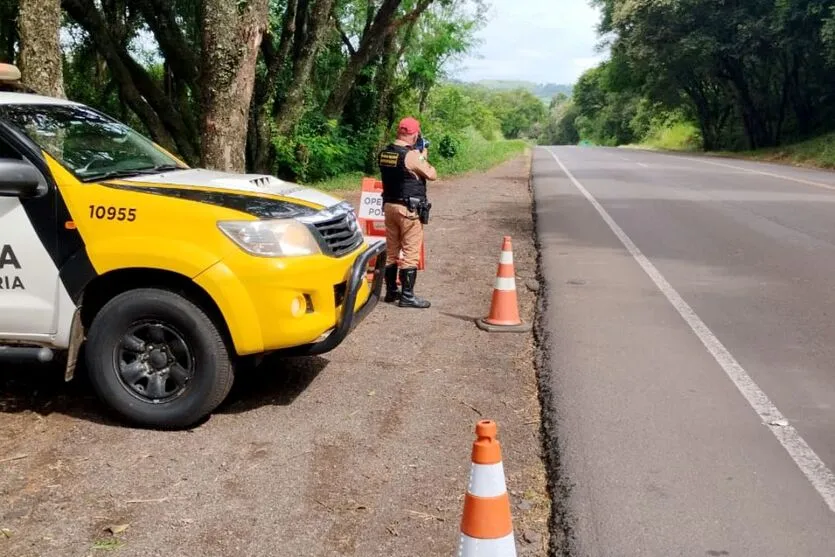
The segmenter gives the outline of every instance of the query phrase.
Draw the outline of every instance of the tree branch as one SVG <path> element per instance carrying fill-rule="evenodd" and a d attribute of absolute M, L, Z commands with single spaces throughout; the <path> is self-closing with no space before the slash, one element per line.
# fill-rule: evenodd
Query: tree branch
<path fill-rule="evenodd" d="M 420 1 L 413 11 L 396 20 L 392 24 L 392 28 L 391 32 L 395 31 L 403 25 L 411 21 L 416 21 L 428 8 L 435 0 L 420 0 Z"/>
<path fill-rule="evenodd" d="M 73 19 L 87 31 L 96 46 L 97 51 L 104 57 L 111 73 L 118 83 L 120 91 L 126 101 L 148 127 L 155 139 L 164 146 L 173 150 L 175 145 L 180 154 L 189 162 L 197 161 L 197 151 L 193 142 L 196 138 L 195 134 L 191 133 L 177 109 L 139 64 L 130 55 L 124 46 L 114 39 L 106 22 L 91 0 L 63 0 L 62 6 Z"/>
<path fill-rule="evenodd" d="M 191 87 L 199 99 L 199 59 L 192 46 L 188 44 L 176 20 L 172 3 L 161 0 L 133 0 L 136 4 L 157 40 L 163 55 L 175 75 Z"/>
<path fill-rule="evenodd" d="M 367 4 L 366 19 L 365 24 L 363 30 L 362 36 L 366 35 L 370 29 L 373 22 L 375 13 L 375 9 L 374 0 L 368 0 Z"/>
<path fill-rule="evenodd" d="M 401 0 L 385 0 L 376 14 L 368 31 L 364 33 L 359 47 L 355 55 L 350 58 L 327 102 L 324 111 L 326 116 L 330 118 L 336 118 L 340 115 L 348 101 L 355 80 L 364 67 L 380 53 L 386 38 L 395 33 L 404 25 L 418 19 L 435 0 L 420 0 L 416 8 L 401 18 L 395 17 L 401 4 Z"/>
<path fill-rule="evenodd" d="M 343 42 L 347 48 L 351 56 L 356 55 L 356 50 L 353 46 L 349 38 L 345 32 L 338 18 L 334 18 L 335 26 L 339 33 Z"/>

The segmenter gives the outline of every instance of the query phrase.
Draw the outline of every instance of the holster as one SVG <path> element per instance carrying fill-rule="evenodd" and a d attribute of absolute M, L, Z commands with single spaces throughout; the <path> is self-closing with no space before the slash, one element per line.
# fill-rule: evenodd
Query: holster
<path fill-rule="evenodd" d="M 411 197 L 407 200 L 408 208 L 409 210 L 418 214 L 419 219 L 422 224 L 427 225 L 430 220 L 430 213 L 432 204 L 421 198 Z"/>

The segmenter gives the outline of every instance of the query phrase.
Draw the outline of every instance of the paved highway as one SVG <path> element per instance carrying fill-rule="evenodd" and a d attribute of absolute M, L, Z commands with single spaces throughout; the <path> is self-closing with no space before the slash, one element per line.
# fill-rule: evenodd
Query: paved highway
<path fill-rule="evenodd" d="M 572 555 L 631 556 L 835 556 L 835 325 L 835 173 L 697 156 L 680 156 L 623 149 L 557 147 L 536 149 L 533 170 L 538 234 L 541 245 L 543 282 L 547 303 L 542 323 L 548 352 L 545 377 L 554 446 L 559 449 L 560 480 L 571 487 L 559 503 L 572 537 Z"/>

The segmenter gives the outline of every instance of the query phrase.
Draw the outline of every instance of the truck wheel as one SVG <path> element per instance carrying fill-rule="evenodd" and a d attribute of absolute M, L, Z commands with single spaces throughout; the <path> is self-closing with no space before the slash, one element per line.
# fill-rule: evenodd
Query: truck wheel
<path fill-rule="evenodd" d="M 189 427 L 213 411 L 226 397 L 232 387 L 234 372 L 226 345 L 214 323 L 200 308 L 182 296 L 169 291 L 149 288 L 132 290 L 116 296 L 101 309 L 90 327 L 85 352 L 91 382 L 99 397 L 121 415 L 138 425 L 169 429 L 177 429 Z"/>

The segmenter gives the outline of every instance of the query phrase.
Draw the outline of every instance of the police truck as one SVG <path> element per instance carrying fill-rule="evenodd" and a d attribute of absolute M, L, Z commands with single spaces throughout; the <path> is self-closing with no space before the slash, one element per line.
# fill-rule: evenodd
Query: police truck
<path fill-rule="evenodd" d="M 367 243 L 351 205 L 321 192 L 264 175 L 242 174 L 189 167 L 179 158 L 126 125 L 90 107 L 64 99 L 19 92 L 0 92 L 0 366 L 10 359 L 60 363 L 57 369 L 70 381 L 81 362 L 97 395 L 125 420 L 138 425 L 162 428 L 186 428 L 209 415 L 228 395 L 238 363 L 270 353 L 298 356 L 321 354 L 334 350 L 375 307 L 381 293 L 384 243 Z"/>

